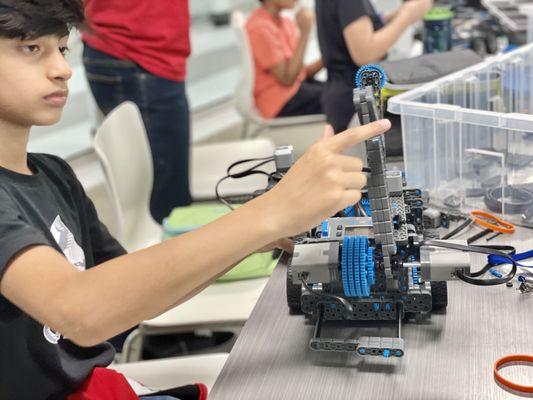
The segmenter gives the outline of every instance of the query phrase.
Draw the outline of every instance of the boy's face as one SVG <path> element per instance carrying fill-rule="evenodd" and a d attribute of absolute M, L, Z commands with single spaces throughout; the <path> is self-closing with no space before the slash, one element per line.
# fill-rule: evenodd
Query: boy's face
<path fill-rule="evenodd" d="M 63 56 L 67 46 L 68 35 L 61 38 L 51 35 L 35 39 L 27 40 L 0 38 L 0 119 L 13 124 L 25 127 L 35 125 L 50 125 L 59 121 L 68 95 L 67 83 L 73 72 Z"/>

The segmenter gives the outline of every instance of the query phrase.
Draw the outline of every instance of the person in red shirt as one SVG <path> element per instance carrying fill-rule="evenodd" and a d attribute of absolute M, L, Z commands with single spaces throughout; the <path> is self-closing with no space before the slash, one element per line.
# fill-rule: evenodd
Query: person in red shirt
<path fill-rule="evenodd" d="M 317 114 L 323 113 L 321 100 L 322 84 L 312 79 L 323 66 L 321 59 L 306 67 L 303 61 L 314 20 L 314 13 L 310 10 L 302 7 L 296 15 L 296 24 L 292 19 L 280 16 L 283 9 L 293 9 L 297 0 L 260 0 L 262 5 L 253 12 L 247 22 L 246 27 L 255 65 L 255 77 L 254 96 L 256 107 L 263 116 L 267 118 L 302 115 Z"/>
<path fill-rule="evenodd" d="M 125 100 L 133 101 L 140 109 L 146 129 L 152 153 L 154 168 L 154 179 L 150 209 L 155 220 L 161 223 L 174 207 L 188 205 L 192 202 L 189 187 L 189 150 L 190 132 L 189 111 L 185 88 L 186 62 L 190 52 L 189 26 L 190 21 L 188 0 L 159 0 L 155 2 L 146 0 L 84 0 L 87 26 L 83 33 L 84 48 L 83 61 L 91 90 L 101 111 L 106 114 Z"/>

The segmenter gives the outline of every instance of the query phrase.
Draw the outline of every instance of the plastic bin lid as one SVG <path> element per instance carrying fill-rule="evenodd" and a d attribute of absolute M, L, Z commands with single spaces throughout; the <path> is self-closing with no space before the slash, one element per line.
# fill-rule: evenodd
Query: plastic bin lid
<path fill-rule="evenodd" d="M 449 9 L 445 7 L 435 7 L 426 13 L 424 17 L 424 21 L 431 21 L 448 20 L 453 18 L 454 17 L 454 13 Z"/>

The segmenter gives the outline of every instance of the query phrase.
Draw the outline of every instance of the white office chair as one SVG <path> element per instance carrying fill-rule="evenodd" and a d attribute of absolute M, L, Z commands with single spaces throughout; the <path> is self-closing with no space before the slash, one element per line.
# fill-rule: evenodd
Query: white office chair
<path fill-rule="evenodd" d="M 95 149 L 102 164 L 108 183 L 118 224 L 117 237 L 130 252 L 159 242 L 162 236 L 162 228 L 152 220 L 148 206 L 152 187 L 153 175 L 151 152 L 140 113 L 136 105 L 126 101 L 111 112 L 98 130 L 95 139 Z M 149 335 L 192 331 L 199 328 L 212 329 L 222 328 L 238 332 L 248 318 L 268 279 L 260 278 L 212 285 L 187 302 L 150 321 L 143 321 L 136 330 L 131 333 L 124 344 L 122 357 L 120 361 L 125 362 L 140 360 L 143 337 Z M 214 183 L 225 174 L 225 170 L 232 162 L 243 159 L 269 157 L 273 155 L 274 146 L 269 139 L 257 139 L 244 142 L 233 142 L 200 146 L 198 150 L 193 150 L 193 172 L 192 181 L 197 193 L 201 193 L 208 198 L 214 198 Z M 249 193 L 258 188 L 264 188 L 267 182 L 248 182 L 245 186 L 237 181 L 224 188 L 222 193 L 228 195 Z M 273 166 L 265 166 L 267 171 L 272 171 Z"/>
<path fill-rule="evenodd" d="M 228 353 L 215 353 L 202 355 L 178 357 L 155 360 L 143 361 L 125 364 L 112 364 L 108 368 L 118 371 L 128 378 L 140 383 L 145 386 L 159 390 L 165 390 L 199 382 L 203 383 L 211 390 L 228 357 Z M 132 386 L 136 393 L 141 396 L 150 394 L 150 391 L 141 389 L 134 384 Z"/>
<path fill-rule="evenodd" d="M 236 108 L 243 119 L 243 123 L 242 138 L 258 136 L 263 131 L 268 129 L 285 128 L 297 125 L 323 123 L 327 120 L 324 114 L 289 117 L 282 117 L 270 119 L 263 118 L 256 109 L 254 102 L 253 90 L 255 83 L 255 70 L 253 57 L 245 27 L 246 20 L 242 12 L 238 11 L 233 11 L 231 18 L 231 23 L 236 34 L 241 56 L 241 76 L 235 92 L 235 102 Z M 249 132 L 251 124 L 257 125 L 251 132 Z"/>
<path fill-rule="evenodd" d="M 116 221 L 116 232 L 112 232 L 122 245 L 130 252 L 150 246 L 161 241 L 162 237 L 162 228 L 153 219 L 149 209 L 149 205 L 153 181 L 153 169 L 151 153 L 142 118 L 136 105 L 131 102 L 125 102 L 113 110 L 104 120 L 97 132 L 95 138 L 95 149 L 106 177 L 110 193 Z"/>

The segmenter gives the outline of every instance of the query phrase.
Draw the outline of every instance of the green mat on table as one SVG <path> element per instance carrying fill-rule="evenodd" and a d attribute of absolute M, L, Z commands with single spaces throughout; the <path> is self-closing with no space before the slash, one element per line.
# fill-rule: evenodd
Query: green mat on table
<path fill-rule="evenodd" d="M 215 203 L 210 203 L 206 204 L 197 204 L 185 207 L 174 208 L 169 217 L 163 221 L 164 239 L 171 238 L 195 229 L 212 221 L 226 214 L 230 211 L 226 206 Z M 278 261 L 272 258 L 272 253 L 253 254 L 242 261 L 224 275 L 217 280 L 223 282 L 261 277 L 270 276 Z"/>

